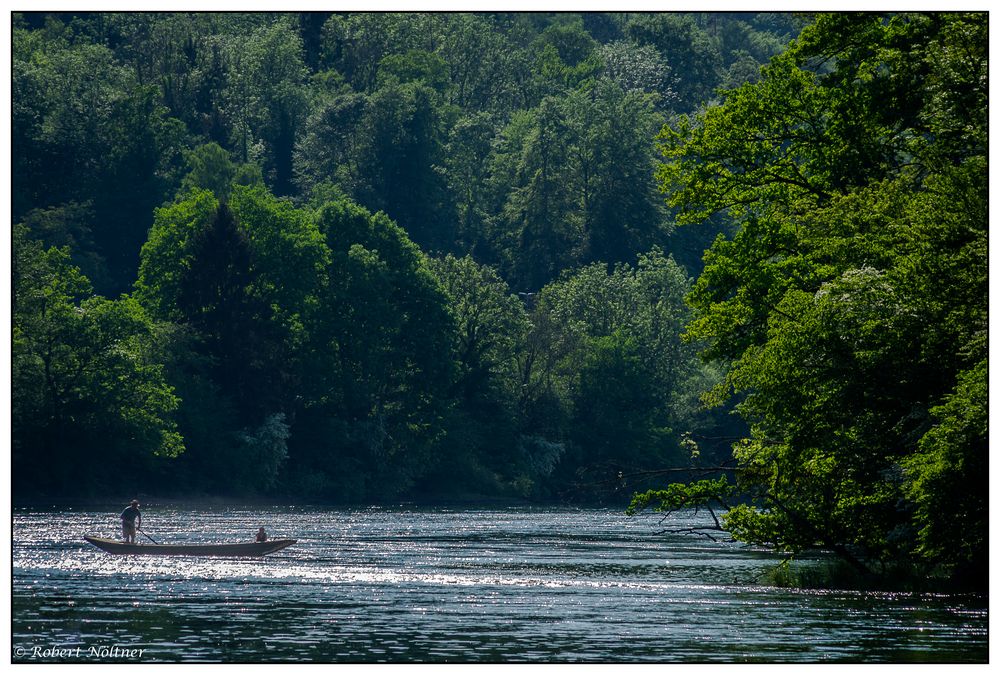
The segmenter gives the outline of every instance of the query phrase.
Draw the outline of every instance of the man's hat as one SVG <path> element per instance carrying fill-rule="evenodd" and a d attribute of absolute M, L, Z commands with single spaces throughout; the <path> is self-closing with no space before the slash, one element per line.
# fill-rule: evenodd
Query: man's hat
<path fill-rule="evenodd" d="M 139 505 L 139 501 L 135 499 L 134 498 L 131 502 L 131 505 Z"/>

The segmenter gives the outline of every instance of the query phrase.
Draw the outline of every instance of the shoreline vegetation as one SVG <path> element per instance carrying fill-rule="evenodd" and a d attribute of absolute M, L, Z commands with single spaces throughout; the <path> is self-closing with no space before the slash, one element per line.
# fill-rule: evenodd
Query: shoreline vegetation
<path fill-rule="evenodd" d="M 242 495 L 320 503 L 362 504 L 469 498 L 542 504 L 619 505 L 631 513 L 710 508 L 716 532 L 790 556 L 816 549 L 832 552 L 862 576 L 956 581 L 985 589 L 988 579 L 988 162 L 988 25 L 986 13 L 232 13 L 22 12 L 12 16 L 12 491 L 15 502 L 46 493 L 81 500 L 111 494 Z"/>

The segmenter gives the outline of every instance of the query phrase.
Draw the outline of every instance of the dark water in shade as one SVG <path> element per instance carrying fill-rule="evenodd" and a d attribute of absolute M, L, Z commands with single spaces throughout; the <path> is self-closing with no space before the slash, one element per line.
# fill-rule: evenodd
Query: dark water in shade
<path fill-rule="evenodd" d="M 988 662 L 987 602 L 978 597 L 779 589 L 755 583 L 777 559 L 766 552 L 684 535 L 655 535 L 660 524 L 648 518 L 629 518 L 613 510 L 521 509 L 409 509 L 213 508 L 192 510 L 145 505 L 143 529 L 161 543 L 251 540 L 258 526 L 264 525 L 272 536 L 298 538 L 298 545 L 261 559 L 171 558 L 108 555 L 81 540 L 84 533 L 118 537 L 117 504 L 100 511 L 13 510 L 12 658 L 15 663 L 67 662 L 332 662 L 336 663 L 713 662 Z"/>

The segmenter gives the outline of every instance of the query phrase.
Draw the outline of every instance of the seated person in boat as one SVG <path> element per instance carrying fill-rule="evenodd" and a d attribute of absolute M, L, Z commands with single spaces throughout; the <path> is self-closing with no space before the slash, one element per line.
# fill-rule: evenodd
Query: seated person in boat
<path fill-rule="evenodd" d="M 256 536 L 256 540 L 259 544 L 267 541 L 268 537 L 267 533 L 265 531 L 264 527 L 260 527 L 258 531 Z"/>
<path fill-rule="evenodd" d="M 136 500 L 132 500 L 129 506 L 125 508 L 121 514 L 123 539 L 127 543 L 136 543 L 136 534 L 137 526 L 141 529 L 141 514 L 139 510 L 139 502 Z"/>

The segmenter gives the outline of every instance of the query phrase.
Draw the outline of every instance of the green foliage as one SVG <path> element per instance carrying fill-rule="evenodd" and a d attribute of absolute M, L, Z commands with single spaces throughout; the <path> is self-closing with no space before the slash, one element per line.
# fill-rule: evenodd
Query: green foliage
<path fill-rule="evenodd" d="M 693 109 L 701 102 L 709 99 L 718 84 L 722 58 L 718 48 L 706 31 L 702 29 L 690 15 L 664 13 L 660 14 L 640 14 L 631 19 L 624 29 L 631 40 L 640 45 L 650 45 L 656 48 L 673 72 L 685 74 L 676 83 L 679 109 L 685 111 Z"/>
<path fill-rule="evenodd" d="M 420 50 L 411 50 L 404 54 L 393 54 L 382 59 L 379 66 L 379 89 L 389 84 L 404 84 L 412 82 L 421 82 L 440 93 L 445 93 L 450 83 L 447 62 L 436 53 Z"/>
<path fill-rule="evenodd" d="M 931 414 L 936 423 L 919 441 L 918 451 L 904 460 L 903 466 L 908 476 L 905 492 L 908 498 L 917 505 L 914 519 L 917 529 L 917 552 L 925 559 L 946 564 L 951 573 L 981 575 L 987 554 L 988 504 L 981 496 L 988 493 L 987 445 L 988 416 L 987 393 L 987 364 L 985 360 L 961 374 L 954 392 L 946 396 L 942 405 L 931 409 Z M 961 528 L 955 526 L 956 521 L 963 523 Z"/>
<path fill-rule="evenodd" d="M 521 301 L 511 293 L 507 285 L 493 269 L 479 265 L 470 257 L 456 258 L 450 254 L 442 258 L 429 261 L 431 269 L 441 282 L 449 300 L 449 310 L 453 314 L 457 330 L 457 357 L 464 370 L 469 393 L 478 388 L 478 382 L 485 377 L 496 376 L 510 379 L 515 354 L 528 328 L 527 314 Z"/>
<path fill-rule="evenodd" d="M 106 282 L 106 261 L 98 252 L 91 229 L 93 217 L 93 206 L 92 202 L 78 203 L 73 201 L 51 207 L 34 209 L 28 212 L 21 221 L 32 235 L 48 247 L 68 249 L 74 262 L 85 276 L 93 282 L 97 280 Z"/>
<path fill-rule="evenodd" d="M 142 258 L 136 294 L 153 314 L 187 328 L 189 333 L 179 334 L 173 374 L 179 390 L 200 404 L 199 410 L 218 416 L 223 429 L 213 432 L 193 409 L 185 414 L 185 431 L 200 442 L 192 445 L 190 463 L 205 470 L 211 480 L 227 475 L 228 467 L 246 452 L 236 427 L 256 428 L 278 412 L 291 413 L 308 365 L 299 353 L 307 334 L 306 316 L 315 310 L 329 256 L 319 229 L 306 216 L 259 188 L 235 187 L 228 205 L 218 203 L 211 193 L 194 190 L 186 199 L 159 210 Z M 275 481 L 263 468 L 257 480 L 241 480 L 244 486 L 266 487 Z"/>
<path fill-rule="evenodd" d="M 674 483 L 661 490 L 651 490 L 633 496 L 632 500 L 626 511 L 629 516 L 646 509 L 667 513 L 684 509 L 698 508 L 714 504 L 725 506 L 728 499 L 736 493 L 736 488 L 723 477 L 716 479 L 708 479 L 685 484 L 681 483 Z M 729 510 L 730 514 L 738 513 L 739 507 Z"/>
<path fill-rule="evenodd" d="M 186 190 L 203 189 L 212 192 L 220 202 L 227 202 L 236 173 L 236 167 L 230 159 L 227 152 L 216 143 L 209 143 L 188 153 L 187 161 L 190 171 L 182 180 L 181 187 Z"/>
<path fill-rule="evenodd" d="M 14 74 L 12 85 L 14 127 L 12 137 L 18 150 L 13 157 L 13 171 L 17 178 L 12 190 L 13 222 L 31 221 L 32 210 L 57 208 L 74 204 L 88 205 L 86 211 L 75 211 L 75 227 L 90 234 L 77 242 L 73 253 L 79 263 L 86 263 L 101 289 L 117 292 L 128 288 L 135 270 L 128 268 L 145 235 L 153 206 L 173 189 L 184 136 L 183 125 L 168 116 L 167 111 L 156 99 L 156 89 L 143 83 L 103 45 L 47 38 L 24 29 L 14 30 Z"/>
<path fill-rule="evenodd" d="M 319 184 L 334 180 L 346 186 L 352 185 L 353 166 L 357 152 L 354 147 L 360 140 L 359 124 L 366 107 L 366 99 L 348 88 L 341 88 L 334 92 L 323 95 L 321 102 L 316 104 L 304 125 L 304 130 L 296 147 L 293 161 L 297 184 L 307 194 Z"/>
<path fill-rule="evenodd" d="M 530 327 L 525 307 L 493 269 L 476 263 L 471 257 L 458 258 L 449 255 L 428 261 L 430 268 L 442 285 L 455 328 L 453 359 L 457 367 L 453 388 L 455 404 L 446 421 L 447 435 L 441 442 L 439 468 L 425 484 L 427 488 L 447 492 L 450 482 L 466 481 L 466 489 L 487 493 L 508 490 L 515 480 L 520 479 L 521 490 L 530 492 L 532 482 L 552 471 L 543 458 L 550 450 L 540 438 L 538 443 L 523 442 L 520 436 L 522 423 L 515 405 L 521 392 L 518 358 Z M 468 477 L 475 477 L 479 484 L 474 486 Z"/>
<path fill-rule="evenodd" d="M 191 471 L 200 467 L 219 481 L 232 463 L 250 460 L 255 468 L 229 480 L 229 486 L 265 489 L 276 485 L 288 441 L 288 471 L 328 473 L 347 461 L 364 466 L 369 491 L 379 484 L 385 494 L 403 489 L 430 466 L 429 443 L 439 435 L 451 379 L 451 323 L 442 293 L 418 250 L 383 213 L 375 216 L 348 202 L 329 204 L 313 216 L 256 188 L 235 187 L 228 207 L 201 190 L 158 212 L 156 224 L 144 252 L 136 293 L 152 310 L 188 328 L 193 339 L 182 347 L 183 334 L 178 335 L 176 375 L 180 389 L 232 426 L 215 435 L 231 439 L 220 443 L 205 437 L 199 414 L 186 417 L 190 432 L 203 443 L 192 448 Z M 304 421 L 291 425 L 274 416 L 298 412 Z M 325 491 L 341 483 L 340 477 L 316 483 Z"/>
<path fill-rule="evenodd" d="M 514 165 L 509 167 L 513 173 L 508 184 L 514 186 L 503 205 L 504 226 L 516 248 L 513 263 L 517 265 L 512 274 L 518 281 L 516 288 L 537 289 L 556 276 L 559 270 L 571 264 L 573 244 L 581 239 L 578 219 L 571 218 L 575 204 L 564 171 L 568 164 L 568 130 L 557 102 L 553 99 L 545 99 L 535 114 L 515 119 L 507 140 Z M 522 136 L 522 127 L 527 127 L 527 133 Z"/>
<path fill-rule="evenodd" d="M 474 244 L 496 247 L 509 232 L 472 238 L 466 216 L 469 190 L 480 191 L 482 175 L 445 187 L 439 177 L 452 157 L 443 146 L 457 119 L 488 112 L 502 126 L 518 111 L 536 108 L 546 96 L 562 97 L 578 90 L 590 92 L 601 76 L 615 80 L 627 92 L 642 92 L 656 98 L 659 112 L 672 111 L 674 90 L 704 76 L 684 60 L 684 43 L 697 44 L 701 60 L 731 62 L 727 50 L 740 50 L 756 63 L 764 61 L 789 34 L 788 20 L 749 17 L 717 19 L 711 31 L 688 16 L 632 14 L 628 31 L 618 15 L 555 15 L 403 13 L 291 14 L 206 13 L 102 14 L 28 14 L 13 30 L 13 140 L 16 145 L 13 198 L 16 222 L 34 210 L 88 204 L 87 220 L 72 224 L 91 231 L 91 242 L 81 236 L 72 252 L 99 289 L 125 290 L 135 276 L 136 253 L 149 229 L 152 210 L 173 196 L 185 173 L 185 185 L 211 189 L 224 200 L 230 168 L 217 150 L 210 159 L 205 146 L 214 142 L 249 175 L 235 179 L 243 185 L 263 181 L 274 194 L 306 198 L 314 186 L 330 182 L 371 210 L 385 210 L 421 245 L 437 251 L 469 252 Z M 479 194 L 483 218 L 471 223 L 484 233 L 503 208 L 503 200 Z M 648 128 L 634 119 L 623 119 L 612 133 L 628 140 L 633 129 L 648 147 Z M 571 264 L 604 258 L 599 246 L 588 255 L 586 239 L 570 243 L 584 254 Z M 618 212 L 597 214 L 606 220 L 629 215 L 625 229 L 650 227 L 642 218 Z M 645 161 L 622 157 L 609 176 L 632 166 L 645 177 Z M 481 251 L 494 265 L 517 251 Z M 717 45 L 704 36 L 721 33 L 728 37 Z M 500 190 L 506 195 L 517 187 L 507 178 Z M 545 280 L 555 278 L 564 261 L 555 255 L 557 268 Z M 500 269 L 513 282 L 509 260 Z M 614 94 L 605 104 L 619 105 Z"/>
<path fill-rule="evenodd" d="M 536 40 L 536 45 L 542 49 L 551 46 L 555 51 L 560 61 L 570 67 L 577 66 L 588 58 L 597 46 L 597 42 L 591 37 L 584 27 L 583 22 L 578 20 L 571 23 L 554 23 L 543 30 Z"/>
<path fill-rule="evenodd" d="M 564 24 L 556 23 L 549 26 L 537 37 L 532 46 L 535 53 L 535 70 L 541 88 L 564 87 L 570 90 L 576 88 L 593 77 L 600 69 L 600 61 L 595 52 L 597 44 L 584 28 L 582 22 Z"/>
<path fill-rule="evenodd" d="M 569 444 L 561 462 L 558 479 L 566 485 L 577 481 L 580 471 L 595 472 L 605 477 L 676 462 L 680 455 L 677 428 L 680 384 L 692 375 L 695 366 L 693 350 L 680 342 L 679 334 L 688 314 L 683 299 L 689 283 L 684 271 L 657 249 L 640 257 L 638 266 L 620 265 L 609 271 L 605 265 L 593 264 L 543 288 L 532 319 L 547 346 L 546 357 L 534 359 L 525 379 L 540 378 L 536 406 L 553 398 L 564 411 Z"/>
<path fill-rule="evenodd" d="M 821 15 L 789 50 L 771 60 L 759 81 L 725 92 L 722 103 L 661 132 L 664 162 L 656 175 L 683 222 L 696 222 L 721 211 L 741 224 L 733 238 L 719 237 L 705 256 L 705 268 L 688 299 L 695 312 L 686 336 L 705 343 L 704 357 L 731 361 L 725 378 L 711 395 L 717 403 L 736 393 L 751 434 L 734 447 L 741 485 L 756 501 L 731 509 L 722 522 L 735 538 L 795 552 L 814 547 L 832 549 L 860 571 L 909 565 L 928 571 L 973 570 L 983 580 L 986 482 L 977 481 L 985 461 L 986 198 L 982 77 L 986 64 L 983 15 L 836 15 Z"/>
<path fill-rule="evenodd" d="M 478 113 L 458 119 L 450 129 L 444 149 L 444 174 L 451 203 L 454 204 L 457 229 L 456 234 L 456 243 L 460 249 L 476 254 L 490 250 L 489 235 L 490 176 L 488 163 L 482 159 L 489 156 L 498 131 L 493 117 L 487 113 Z"/>
<path fill-rule="evenodd" d="M 351 164 L 349 189 L 356 200 L 373 211 L 384 211 L 395 221 L 407 224 L 407 229 L 414 241 L 429 250 L 445 250 L 453 239 L 452 220 L 446 211 L 447 199 L 443 178 L 437 167 L 441 165 L 446 121 L 436 92 L 419 82 L 382 87 L 369 98 L 359 124 L 364 133 L 354 146 L 355 155 L 348 160 Z"/>
<path fill-rule="evenodd" d="M 653 45 L 641 45 L 625 40 L 620 40 L 600 46 L 599 55 L 603 66 L 602 71 L 604 75 L 615 82 L 626 92 L 637 91 L 655 96 L 658 109 L 671 108 L 678 98 L 672 87 L 677 78 L 658 50 Z"/>
<path fill-rule="evenodd" d="M 578 450 L 575 459 L 583 466 L 616 460 L 632 470 L 661 463 L 665 460 L 664 444 L 671 440 L 670 429 L 662 426 L 667 422 L 658 393 L 658 384 L 644 366 L 636 341 L 617 333 L 593 339 L 589 344 L 574 387 L 570 439 Z"/>
<path fill-rule="evenodd" d="M 305 84 L 307 70 L 303 62 L 301 37 L 289 22 L 280 20 L 269 26 L 263 26 L 240 38 L 229 41 L 225 55 L 231 65 L 226 88 L 222 92 L 223 103 L 231 110 L 232 144 L 240 163 L 260 163 L 275 194 L 286 195 L 293 191 L 293 153 L 295 140 L 308 112 Z"/>
<path fill-rule="evenodd" d="M 433 444 L 442 433 L 442 420 L 450 403 L 449 395 L 454 374 L 450 358 L 454 329 L 443 292 L 417 248 L 385 214 L 372 214 L 353 203 L 330 203 L 316 216 L 331 256 L 324 270 L 325 289 L 307 320 L 308 340 L 305 346 L 310 377 L 302 383 L 308 415 L 329 418 L 321 424 L 341 435 L 339 439 L 326 438 L 329 450 L 322 445 L 302 450 L 306 466 L 327 473 L 341 471 L 346 461 L 357 467 L 349 474 L 352 481 L 363 481 L 369 494 L 395 495 L 434 466 Z M 332 462 L 317 455 L 324 452 L 341 455 Z M 338 484 L 346 480 L 346 476 L 330 475 Z"/>
<path fill-rule="evenodd" d="M 759 83 L 747 84 L 725 94 L 725 104 L 709 108 L 694 122 L 685 116 L 673 127 L 665 127 L 660 135 L 660 149 L 666 161 L 657 169 L 657 177 L 672 206 L 678 208 L 680 222 L 697 222 L 718 211 L 729 210 L 734 218 L 743 218 L 751 212 L 793 208 L 804 210 L 807 206 L 795 207 L 795 202 L 802 200 L 809 204 L 827 197 L 832 188 L 828 155 L 841 143 L 825 143 L 822 136 L 830 104 L 827 93 L 816 85 L 813 73 L 795 68 L 791 55 L 785 53 L 764 69 L 764 77 Z M 858 151 L 843 144 L 840 152 Z M 880 129 L 871 129 L 871 137 L 878 137 Z"/>
<path fill-rule="evenodd" d="M 378 79 L 379 66 L 386 57 L 395 54 L 401 54 L 411 49 L 420 49 L 427 37 L 435 35 L 436 31 L 429 31 L 427 23 L 436 21 L 433 15 L 409 15 L 398 13 L 351 13 L 343 16 L 334 15 L 323 26 L 324 64 L 335 68 L 344 75 L 356 91 L 372 92 Z"/>
<path fill-rule="evenodd" d="M 438 51 L 448 64 L 451 78 L 450 102 L 469 112 L 481 111 L 506 116 L 533 103 L 536 93 L 527 85 L 531 80 L 530 57 L 518 43 L 519 37 L 515 31 L 504 31 L 497 21 L 487 15 L 453 14 L 445 24 Z"/>
<path fill-rule="evenodd" d="M 181 181 L 181 191 L 188 191 L 198 189 L 207 190 L 213 193 L 217 200 L 224 203 L 228 201 L 234 185 L 257 186 L 263 185 L 263 179 L 260 168 L 256 164 L 240 165 L 233 163 L 227 152 L 216 143 L 212 142 L 198 147 L 187 153 L 187 163 L 189 171 Z"/>
<path fill-rule="evenodd" d="M 655 131 L 679 106 L 692 110 L 701 102 L 674 92 L 711 92 L 707 74 L 688 66 L 680 38 L 698 46 L 693 63 L 729 69 L 734 49 L 749 54 L 731 79 L 773 54 L 775 36 L 790 33 L 782 18 L 722 17 L 710 28 L 703 18 L 597 14 L 439 13 L 88 13 L 16 14 L 12 25 L 12 214 L 15 224 L 15 465 L 24 490 L 65 488 L 87 462 L 121 464 L 121 480 L 192 491 L 295 493 L 325 500 L 370 500 L 431 490 L 551 498 L 586 466 L 649 466 L 676 456 L 677 434 L 709 418 L 696 408 L 695 383 L 711 376 L 678 341 L 686 276 L 661 250 L 678 242 L 652 176 Z M 967 63 L 958 57 L 977 37 L 956 28 L 934 58 L 935 130 L 958 152 Z M 40 459 L 47 452 L 61 468 L 46 479 Z M 625 445 L 613 441 L 618 423 L 627 429 Z M 577 269 L 580 281 L 557 281 Z"/>
<path fill-rule="evenodd" d="M 45 248 L 29 238 L 26 228 L 17 225 L 14 235 L 14 284 L 12 356 L 13 466 L 20 487 L 38 490 L 98 490 L 114 478 L 137 478 L 142 468 L 148 468 L 154 457 L 175 457 L 185 449 L 172 417 L 180 402 L 164 378 L 163 365 L 154 358 L 157 329 L 135 300 L 126 296 L 114 301 L 91 295 L 89 283 L 70 262 L 66 249 Z M 108 476 L 108 466 L 115 466 L 119 476 Z"/>
<path fill-rule="evenodd" d="M 500 245 L 511 265 L 510 273 L 518 287 L 535 290 L 557 277 L 561 269 L 598 260 L 617 262 L 629 260 L 636 253 L 663 241 L 668 231 L 650 175 L 651 150 L 648 139 L 661 119 L 654 111 L 652 98 L 636 91 L 626 92 L 609 80 L 601 80 L 590 90 L 571 93 L 561 98 L 546 98 L 537 109 L 514 119 L 503 132 L 493 163 L 493 173 L 510 186 L 502 205 Z"/>
<path fill-rule="evenodd" d="M 209 191 L 199 190 L 191 193 L 189 198 L 156 211 L 148 240 L 143 247 L 138 279 L 136 283 L 135 296 L 154 316 L 175 321 L 181 317 L 178 303 L 181 287 L 183 270 L 190 267 L 195 235 L 208 225 L 217 207 L 217 200 Z"/>
<path fill-rule="evenodd" d="M 287 457 L 287 441 L 290 436 L 289 426 L 286 422 L 284 414 L 277 413 L 267 416 L 259 429 L 245 431 L 239 435 L 239 439 L 245 446 L 243 460 L 233 467 L 237 473 L 249 473 L 248 480 L 257 483 L 264 488 L 272 487 L 278 480 L 279 470 Z"/>

